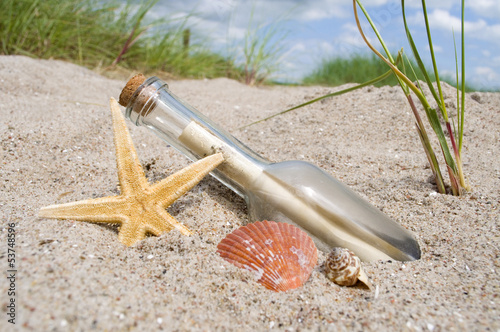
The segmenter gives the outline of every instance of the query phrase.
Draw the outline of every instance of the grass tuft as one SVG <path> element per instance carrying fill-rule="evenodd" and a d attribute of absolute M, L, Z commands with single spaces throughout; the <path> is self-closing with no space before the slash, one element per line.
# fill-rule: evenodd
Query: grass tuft
<path fill-rule="evenodd" d="M 173 76 L 199 78 L 225 76 L 237 76 L 239 71 L 229 59 L 212 52 L 203 44 L 190 43 L 186 37 L 185 16 L 184 21 L 161 19 L 151 22 L 145 22 L 146 13 L 156 4 L 157 0 L 144 1 L 139 4 L 131 1 L 124 5 L 120 2 L 111 2 L 91 0 L 1 0 L 0 5 L 0 54 L 9 55 L 23 55 L 46 59 L 52 58 L 74 62 L 92 69 L 115 70 L 119 67 L 131 70 L 141 70 L 146 73 L 157 72 L 168 72 Z"/>
<path fill-rule="evenodd" d="M 366 82 L 387 72 L 387 64 L 374 55 L 357 54 L 346 57 L 336 57 L 323 60 L 314 71 L 303 78 L 303 84 L 308 85 L 338 86 L 348 83 L 361 83 Z M 374 84 L 374 86 L 380 87 L 385 85 L 394 86 L 400 83 L 393 74 L 389 77 Z M 424 75 L 419 71 L 415 72 L 410 69 L 407 75 L 410 80 L 414 81 L 418 80 L 425 81 Z M 456 80 L 451 77 L 442 77 L 441 80 L 451 85 L 456 87 Z M 405 58 L 407 68 L 418 68 L 417 63 L 413 60 Z M 475 91 L 472 87 L 465 85 L 465 91 Z"/>
<path fill-rule="evenodd" d="M 461 195 L 464 190 L 470 189 L 463 172 L 461 151 L 457 146 L 455 136 L 462 142 L 463 132 L 463 125 L 457 131 L 453 131 L 444 100 L 433 47 L 425 0 L 421 0 L 422 9 L 433 68 L 430 76 L 422 61 L 418 50 L 413 40 L 412 34 L 407 24 L 405 8 L 405 1 L 401 0 L 402 16 L 407 37 L 414 57 L 418 65 L 417 69 L 424 75 L 426 84 L 434 100 L 438 106 L 439 112 L 430 105 L 428 98 L 423 91 L 418 81 L 416 86 L 407 75 L 404 67 L 400 68 L 389 52 L 383 39 L 360 0 L 353 0 L 353 9 L 359 32 L 367 45 L 380 59 L 384 61 L 397 77 L 401 88 L 407 98 L 416 120 L 416 128 L 435 177 L 439 193 L 447 193 L 439 164 L 416 105 L 413 101 L 412 93 L 416 96 L 424 110 L 428 121 L 438 139 L 440 149 L 444 157 L 453 195 Z M 385 56 L 374 47 L 367 39 L 362 29 L 357 10 L 359 6 L 384 50 Z M 463 22 L 464 0 L 462 0 L 462 60 L 464 56 Z M 459 121 L 463 124 L 464 108 L 464 103 L 458 113 Z M 465 76 L 462 76 L 461 94 L 465 93 L 464 88 Z M 446 125 L 446 132 L 442 127 L 439 117 L 440 114 Z M 462 74 L 466 70 L 462 61 Z M 438 92 L 434 89 L 433 80 L 435 82 Z M 446 139 L 445 131 L 450 139 Z M 411 66 L 412 72 L 414 72 L 413 66 Z"/>

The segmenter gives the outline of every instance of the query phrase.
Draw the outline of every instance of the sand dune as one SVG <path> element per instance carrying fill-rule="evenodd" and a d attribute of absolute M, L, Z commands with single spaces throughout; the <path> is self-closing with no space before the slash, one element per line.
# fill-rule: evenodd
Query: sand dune
<path fill-rule="evenodd" d="M 462 197 L 436 194 L 431 178 L 431 172 L 415 131 L 413 117 L 401 91 L 397 87 L 369 88 L 327 100 L 247 128 L 241 126 L 333 90 L 322 87 L 250 87 L 228 79 L 171 81 L 169 85 L 173 92 L 211 118 L 257 152 L 274 161 L 297 159 L 314 163 L 343 182 L 416 235 L 422 250 L 422 259 L 414 262 L 380 261 L 363 265 L 374 286 L 374 290 L 340 287 L 327 280 L 321 267 L 326 255 L 320 251 L 317 266 L 304 287 L 284 293 L 274 293 L 254 282 L 252 275 L 225 262 L 216 253 L 216 245 L 228 233 L 247 222 L 246 206 L 242 199 L 209 176 L 169 208 L 169 212 L 196 233 L 189 238 L 173 231 L 160 237 L 148 237 L 136 246 L 128 248 L 118 242 L 116 227 L 89 223 L 38 218 L 37 213 L 42 206 L 118 194 L 109 98 L 118 96 L 126 81 L 111 80 L 79 66 L 60 61 L 35 60 L 20 56 L 0 56 L 0 133 L 2 148 L 0 203 L 3 248 L 2 269 L 7 272 L 7 223 L 16 223 L 16 328 L 35 331 L 124 330 L 292 330 L 373 331 L 392 330 L 425 331 L 467 331 L 500 329 L 500 262 L 499 258 L 500 222 L 500 93 L 473 93 L 466 96 L 467 109 L 463 167 L 473 190 Z M 190 164 L 185 157 L 144 129 L 130 124 L 132 136 L 149 181 L 156 181 Z M 7 312 L 9 284 L 1 282 L 2 330 L 10 329 Z M 445 92 L 452 113 L 455 109 L 455 91 L 446 85 Z"/>

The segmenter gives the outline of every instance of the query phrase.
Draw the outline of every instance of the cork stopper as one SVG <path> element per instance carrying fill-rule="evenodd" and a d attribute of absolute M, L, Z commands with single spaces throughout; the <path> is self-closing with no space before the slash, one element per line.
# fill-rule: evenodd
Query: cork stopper
<path fill-rule="evenodd" d="M 141 73 L 139 73 L 131 78 L 123 89 L 120 95 L 119 100 L 119 104 L 125 107 L 128 105 L 134 93 L 141 84 L 143 84 L 146 79 L 146 77 Z"/>

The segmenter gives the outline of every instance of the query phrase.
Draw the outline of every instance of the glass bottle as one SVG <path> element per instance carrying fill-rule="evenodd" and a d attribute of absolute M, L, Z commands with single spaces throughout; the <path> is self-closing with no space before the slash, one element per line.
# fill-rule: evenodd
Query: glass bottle
<path fill-rule="evenodd" d="M 314 240 L 319 249 L 327 252 L 333 247 L 345 247 L 351 249 L 364 261 L 371 261 L 381 259 L 392 259 L 405 261 L 420 259 L 420 247 L 411 233 L 389 218 L 347 187 L 319 168 L 309 163 L 301 161 L 289 161 L 272 163 L 257 154 L 196 110 L 170 92 L 167 84 L 156 77 L 152 77 L 132 87 L 133 91 L 128 98 L 120 98 L 120 103 L 126 107 L 125 116 L 138 126 L 144 126 L 192 160 L 195 161 L 212 154 L 222 152 L 226 161 L 210 174 L 245 199 L 248 206 L 250 221 L 269 220 L 288 222 L 305 230 Z M 131 80 L 125 89 L 130 89 Z"/>

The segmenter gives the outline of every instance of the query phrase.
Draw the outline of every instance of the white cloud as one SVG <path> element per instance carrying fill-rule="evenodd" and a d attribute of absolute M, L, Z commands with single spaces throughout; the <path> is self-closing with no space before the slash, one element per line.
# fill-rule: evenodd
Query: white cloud
<path fill-rule="evenodd" d="M 435 9 L 437 10 L 432 11 L 428 16 L 431 27 L 437 28 L 439 29 L 451 31 L 452 29 L 455 31 L 460 31 L 461 27 L 461 19 L 457 17 L 451 15 L 449 11 L 439 9 Z M 487 22 L 482 21 L 476 22 L 478 23 L 465 22 L 466 27 L 466 31 L 471 29 L 475 30 L 481 27 L 484 28 Z"/>
<path fill-rule="evenodd" d="M 474 72 L 475 74 L 484 76 L 488 76 L 493 75 L 493 77 L 496 77 L 497 75 L 492 68 L 484 66 L 477 66 L 479 67 L 475 67 Z"/>
<path fill-rule="evenodd" d="M 433 45 L 433 49 L 435 53 L 441 53 L 443 52 L 443 48 L 441 46 L 437 45 Z M 431 49 L 427 46 L 429 45 L 426 46 L 427 50 Z"/>
<path fill-rule="evenodd" d="M 326 41 L 321 41 L 319 44 L 320 54 L 327 55 L 333 54 L 335 50 L 335 49 L 334 45 L 330 42 Z"/>
<path fill-rule="evenodd" d="M 306 45 L 303 43 L 304 42 L 294 43 L 290 51 L 295 52 L 302 52 L 307 51 Z"/>
<path fill-rule="evenodd" d="M 500 68 L 500 56 L 496 56 L 491 59 L 491 63 L 496 66 L 499 66 Z"/>
<path fill-rule="evenodd" d="M 487 88 L 500 88 L 500 74 L 493 68 L 485 66 L 476 66 L 473 71 L 473 77 L 469 80 L 474 86 L 482 89 Z"/>
<path fill-rule="evenodd" d="M 457 0 L 441 0 L 439 1 L 430 1 L 426 3 L 426 7 L 428 10 L 437 8 L 444 9 L 450 9 L 455 5 L 457 4 Z M 422 8 L 421 3 L 421 1 L 406 1 L 405 4 L 406 8 L 417 8 L 421 9 Z M 400 1 L 397 2 L 400 4 Z"/>
<path fill-rule="evenodd" d="M 291 69 L 296 60 L 298 64 L 293 72 L 297 73 L 311 67 L 311 64 L 326 57 L 369 52 L 358 31 L 353 19 L 352 0 L 204 0 L 187 0 L 177 1 L 161 0 L 148 15 L 157 18 L 164 17 L 169 18 L 192 14 L 187 24 L 193 31 L 192 37 L 210 43 L 209 47 L 222 53 L 229 49 L 240 55 L 244 37 L 251 17 L 254 24 L 261 24 L 274 22 L 281 17 L 289 20 L 295 24 L 285 27 L 291 29 L 291 33 L 287 38 L 287 59 L 283 59 L 283 69 Z M 500 85 L 500 74 L 490 69 L 500 69 L 500 59 L 498 50 L 500 43 L 500 0 L 475 0 L 466 3 L 466 61 L 472 61 L 467 65 L 468 79 L 472 83 Z M 440 0 L 428 1 L 427 5 L 434 43 L 434 49 L 449 57 L 453 50 L 451 32 L 454 28 L 458 44 L 460 39 L 460 0 Z M 398 49 L 405 37 L 400 25 L 401 15 L 400 0 L 361 0 L 391 49 Z M 406 0 L 408 19 L 416 42 L 425 42 L 425 33 L 420 1 Z M 368 28 L 363 27 L 374 45 L 378 46 L 378 42 Z M 448 70 L 446 62 L 443 69 Z M 483 64 L 491 68 L 487 69 Z"/>
<path fill-rule="evenodd" d="M 160 0 L 156 6 L 154 15 L 158 17 L 176 12 L 187 12 L 204 18 L 208 20 L 224 20 L 236 15 L 240 23 L 245 24 L 248 20 L 253 7 L 253 18 L 257 21 L 267 18 L 271 15 L 279 15 L 284 13 L 288 13 L 287 18 L 305 22 L 310 22 L 324 19 L 335 18 L 346 18 L 353 15 L 352 0 L 275 0 L 271 1 L 267 0 L 255 0 L 251 1 L 241 0 L 192 0 L 174 1 Z M 375 7 L 382 10 L 389 11 L 393 14 L 400 14 L 400 0 L 365 0 L 361 3 L 368 9 Z M 452 0 L 442 0 L 440 1 L 433 1 L 429 8 L 435 6 L 434 2 L 440 4 L 438 8 L 443 8 L 442 4 L 446 4 Z"/>
<path fill-rule="evenodd" d="M 465 21 L 464 24 L 465 34 L 466 38 L 485 40 L 493 43 L 500 44 L 500 24 L 489 24 L 483 19 L 479 19 L 475 21 Z M 438 29 L 450 32 L 455 31 L 456 34 L 459 34 L 461 30 L 461 18 L 451 15 L 450 12 L 440 9 L 434 9 L 428 16 L 429 22 L 431 29 Z M 417 13 L 409 19 L 410 23 L 420 26 L 424 25 L 423 17 L 421 13 Z"/>
<path fill-rule="evenodd" d="M 465 7 L 480 15 L 496 19 L 500 18 L 500 1 L 496 0 L 475 0 L 472 2 L 466 2 Z"/>
<path fill-rule="evenodd" d="M 318 55 L 318 60 L 334 56 L 346 56 L 355 53 L 365 53 L 368 49 L 358 30 L 356 24 L 348 23 L 341 26 L 340 33 L 338 33 L 328 40 L 310 40 L 311 44 L 308 48 L 310 53 Z M 372 43 L 377 43 L 368 36 L 368 40 Z M 316 46 L 312 46 L 313 43 Z"/>

